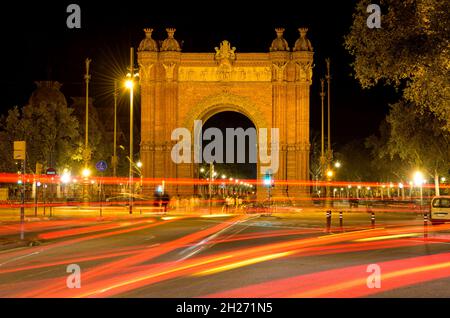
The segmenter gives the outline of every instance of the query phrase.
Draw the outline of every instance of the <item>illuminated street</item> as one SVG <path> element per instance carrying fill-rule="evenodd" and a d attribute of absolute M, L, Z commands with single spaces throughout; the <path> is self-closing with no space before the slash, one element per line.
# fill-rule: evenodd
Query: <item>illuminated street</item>
<path fill-rule="evenodd" d="M 391 212 L 380 216 L 374 229 L 370 224 L 370 217 L 366 214 L 345 215 L 343 229 L 339 225 L 338 216 L 333 216 L 331 230 L 327 232 L 323 213 L 302 211 L 300 215 L 276 214 L 271 216 L 249 215 L 230 215 L 178 216 L 112 217 L 101 220 L 95 218 L 48 220 L 48 226 L 41 229 L 41 222 L 27 223 L 27 236 L 39 241 L 40 245 L 4 250 L 0 253 L 0 296 L 5 297 L 197 297 L 201 296 L 228 297 L 354 297 L 366 296 L 387 297 L 450 297 L 449 289 L 441 287 L 450 282 L 450 254 L 447 249 L 450 242 L 450 224 L 427 227 L 427 239 L 424 239 L 424 225 L 420 216 L 404 214 L 400 217 Z M 66 289 L 66 265 L 75 263 L 81 266 L 81 289 Z M 367 266 L 374 263 L 382 265 L 382 286 L 378 289 L 367 289 Z M 0 232 L 7 233 L 11 226 L 1 225 Z"/>

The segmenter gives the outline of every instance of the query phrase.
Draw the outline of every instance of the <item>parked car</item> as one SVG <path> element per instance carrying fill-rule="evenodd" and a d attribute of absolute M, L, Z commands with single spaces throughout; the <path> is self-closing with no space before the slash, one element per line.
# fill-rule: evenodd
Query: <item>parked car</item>
<path fill-rule="evenodd" d="M 430 221 L 434 224 L 439 224 L 448 221 L 450 221 L 450 196 L 437 196 L 432 198 L 430 206 Z"/>

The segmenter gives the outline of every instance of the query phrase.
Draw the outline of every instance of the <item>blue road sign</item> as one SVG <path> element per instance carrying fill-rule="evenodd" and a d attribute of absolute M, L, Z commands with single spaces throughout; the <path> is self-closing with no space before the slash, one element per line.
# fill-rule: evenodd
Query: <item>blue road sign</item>
<path fill-rule="evenodd" d="M 96 169 L 100 172 L 104 172 L 107 168 L 108 167 L 106 162 L 102 160 L 98 162 L 97 162 L 95 166 L 96 166 Z"/>

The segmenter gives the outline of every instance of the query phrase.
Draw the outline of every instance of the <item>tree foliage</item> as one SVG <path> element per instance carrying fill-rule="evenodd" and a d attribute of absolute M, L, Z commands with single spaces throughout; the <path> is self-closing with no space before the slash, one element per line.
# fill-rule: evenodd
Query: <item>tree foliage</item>
<path fill-rule="evenodd" d="M 335 154 L 336 159 L 342 163 L 342 166 L 338 169 L 336 169 L 336 178 L 340 180 L 352 181 L 356 182 L 361 181 L 377 180 L 378 176 L 375 169 L 371 165 L 372 160 L 370 151 L 366 148 L 361 140 L 354 140 L 342 146 Z"/>
<path fill-rule="evenodd" d="M 50 103 L 29 104 L 21 108 L 15 107 L 9 111 L 7 116 L 2 121 L 0 139 L 3 149 L 8 149 L 1 154 L 2 163 L 3 167 L 2 171 L 14 171 L 14 163 L 12 155 L 13 142 L 16 140 L 24 140 L 27 144 L 27 165 L 30 171 L 34 171 L 35 164 L 39 162 L 47 166 L 53 166 L 60 169 L 68 167 L 73 163 L 73 156 L 77 147 L 77 143 L 79 139 L 78 126 L 78 121 L 72 114 L 72 109 L 60 104 L 49 102 Z"/>
<path fill-rule="evenodd" d="M 404 180 L 410 177 L 412 169 L 421 169 L 430 176 L 445 175 L 449 174 L 450 164 L 450 133 L 439 128 L 442 126 L 442 120 L 429 110 L 421 112 L 413 105 L 406 101 L 401 101 L 392 105 L 388 116 L 380 128 L 380 136 L 372 136 L 367 139 L 366 145 L 371 148 L 379 165 L 389 167 L 392 174 L 397 174 L 397 176 Z"/>
<path fill-rule="evenodd" d="M 368 29 L 366 22 L 368 15 L 366 11 L 371 0 L 360 0 L 356 7 L 353 24 L 349 33 L 345 38 L 345 47 L 355 59 L 353 65 L 355 77 L 364 88 L 369 88 L 380 82 L 397 87 L 402 90 L 404 99 L 417 107 L 423 113 L 430 111 L 434 113 L 443 129 L 450 131 L 450 92 L 449 77 L 450 59 L 449 54 L 450 12 L 447 0 L 379 0 L 382 11 L 381 22 L 381 28 Z"/>

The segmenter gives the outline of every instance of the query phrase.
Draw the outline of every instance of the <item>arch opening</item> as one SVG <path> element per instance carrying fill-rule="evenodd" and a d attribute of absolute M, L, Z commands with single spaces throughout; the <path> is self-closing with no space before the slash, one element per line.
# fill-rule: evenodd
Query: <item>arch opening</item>
<path fill-rule="evenodd" d="M 224 179 L 224 184 L 214 186 L 214 195 L 222 194 L 225 195 L 240 193 L 245 194 L 255 193 L 256 189 L 255 186 L 245 180 L 252 180 L 257 178 L 257 135 L 256 126 L 249 117 L 238 111 L 225 109 L 217 112 L 205 114 L 201 132 L 203 157 L 201 162 L 196 170 L 199 178 L 209 180 L 213 175 L 213 180 L 219 181 Z M 213 173 L 211 170 L 211 161 L 213 164 Z M 212 154 L 211 158 L 208 154 Z"/>

